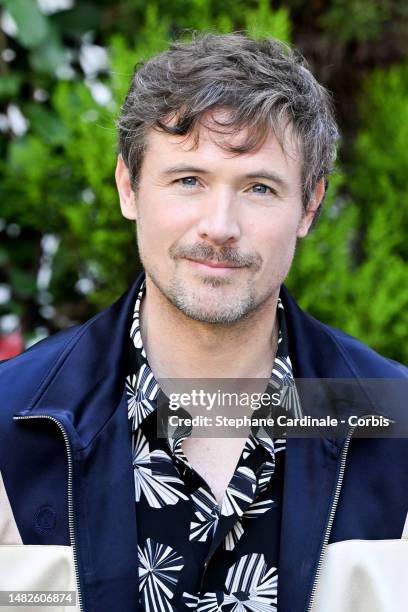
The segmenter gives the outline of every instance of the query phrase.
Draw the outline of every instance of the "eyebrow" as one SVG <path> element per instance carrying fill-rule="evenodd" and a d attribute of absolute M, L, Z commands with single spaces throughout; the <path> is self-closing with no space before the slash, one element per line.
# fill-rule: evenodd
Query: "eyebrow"
<path fill-rule="evenodd" d="M 210 172 L 202 168 L 197 167 L 193 166 L 183 165 L 175 165 L 177 166 L 172 166 L 163 171 L 162 175 L 169 175 L 182 173 L 187 172 L 185 173 L 202 174 L 210 174 Z"/>
<path fill-rule="evenodd" d="M 249 179 L 265 179 L 275 183 L 282 189 L 287 189 L 289 184 L 279 175 L 273 172 L 263 169 L 259 169 L 258 171 L 245 174 L 242 178 Z M 186 165 L 176 165 L 170 167 L 163 171 L 162 175 L 169 176 L 181 173 L 201 174 L 208 175 L 212 172 L 199 167 Z"/>

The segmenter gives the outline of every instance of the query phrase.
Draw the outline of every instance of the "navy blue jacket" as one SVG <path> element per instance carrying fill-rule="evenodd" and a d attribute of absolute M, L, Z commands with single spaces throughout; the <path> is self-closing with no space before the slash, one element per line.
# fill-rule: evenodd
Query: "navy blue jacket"
<path fill-rule="evenodd" d="M 73 544 L 82 609 L 87 612 L 138 611 L 138 575 L 134 485 L 125 391 L 125 344 L 129 331 L 135 300 L 143 273 L 129 291 L 115 303 L 84 324 L 59 333 L 37 344 L 19 356 L 0 365 L 0 469 L 23 544 Z M 308 610 L 324 548 L 328 543 L 352 539 L 400 539 L 408 507 L 408 439 L 354 438 L 346 431 L 342 438 L 288 438 L 285 466 L 278 605 L 279 612 L 303 612 Z M 281 294 L 288 326 L 290 354 L 296 378 L 336 379 L 354 379 L 358 388 L 359 413 L 393 416 L 401 410 L 390 385 L 390 394 L 375 394 L 363 384 L 365 379 L 408 379 L 408 368 L 381 356 L 352 337 L 319 322 L 301 310 L 284 287 Z M 335 409 L 343 415 L 353 410 L 342 397 Z"/>

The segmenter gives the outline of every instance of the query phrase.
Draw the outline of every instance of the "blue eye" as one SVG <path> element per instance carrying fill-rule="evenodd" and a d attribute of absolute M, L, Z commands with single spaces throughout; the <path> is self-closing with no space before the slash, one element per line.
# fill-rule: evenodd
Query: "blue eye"
<path fill-rule="evenodd" d="M 262 184 L 256 184 L 251 187 L 251 190 L 253 190 L 253 194 L 254 193 L 262 194 L 273 193 L 271 188 L 269 186 Z"/>
<path fill-rule="evenodd" d="M 197 177 L 191 176 L 187 177 L 179 178 L 177 182 L 181 183 L 184 186 L 190 187 L 194 187 L 197 186 L 198 182 Z"/>

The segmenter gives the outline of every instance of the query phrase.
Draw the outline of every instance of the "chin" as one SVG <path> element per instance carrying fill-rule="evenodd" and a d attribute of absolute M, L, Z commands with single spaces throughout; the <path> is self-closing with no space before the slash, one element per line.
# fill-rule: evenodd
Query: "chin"
<path fill-rule="evenodd" d="M 179 308 L 183 313 L 192 320 L 206 324 L 217 325 L 231 325 L 247 318 L 249 313 L 238 313 L 224 310 L 215 311 L 192 309 Z"/>
<path fill-rule="evenodd" d="M 205 298 L 209 296 L 199 295 L 199 292 L 192 293 L 180 291 L 176 293 L 170 292 L 167 297 L 182 313 L 191 319 L 203 323 L 223 325 L 233 324 L 245 319 L 256 309 L 257 304 L 251 295 L 236 297 L 225 295 L 220 299 L 208 301 Z"/>

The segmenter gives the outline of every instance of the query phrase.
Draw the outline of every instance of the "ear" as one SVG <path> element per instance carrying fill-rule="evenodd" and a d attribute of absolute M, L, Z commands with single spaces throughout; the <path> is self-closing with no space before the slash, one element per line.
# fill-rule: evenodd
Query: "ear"
<path fill-rule="evenodd" d="M 323 199 L 325 192 L 325 181 L 322 177 L 317 183 L 314 191 L 310 200 L 306 211 L 304 211 L 301 221 L 300 221 L 297 233 L 298 238 L 303 238 L 308 234 L 310 227 Z"/>
<path fill-rule="evenodd" d="M 117 188 L 119 195 L 122 214 L 125 218 L 132 220 L 136 220 L 137 216 L 136 196 L 132 188 L 128 169 L 121 155 L 119 155 L 117 161 L 115 177 Z"/>

